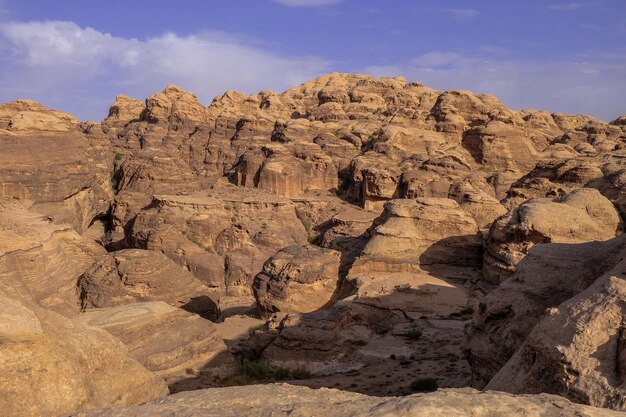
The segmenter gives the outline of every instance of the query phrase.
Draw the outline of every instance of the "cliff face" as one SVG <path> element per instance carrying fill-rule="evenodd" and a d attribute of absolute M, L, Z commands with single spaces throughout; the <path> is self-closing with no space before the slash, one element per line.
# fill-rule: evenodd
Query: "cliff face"
<path fill-rule="evenodd" d="M 35 323 L 38 344 L 55 347 L 55 357 L 110 347 L 108 332 L 120 340 L 123 352 L 111 353 L 112 371 L 103 375 L 94 363 L 77 360 L 72 372 L 85 376 L 89 394 L 34 402 L 23 384 L 0 386 L 0 393 L 32 405 L 24 414 L 55 413 L 93 407 L 134 404 L 164 394 L 162 376 L 174 391 L 224 385 L 223 374 L 236 370 L 236 359 L 260 360 L 276 369 L 296 369 L 311 377 L 302 383 L 314 387 L 330 386 L 375 395 L 409 394 L 412 379 L 435 378 L 440 387 L 487 387 L 519 393 L 551 392 L 587 404 L 626 410 L 622 363 L 621 259 L 624 253 L 623 218 L 626 213 L 626 116 L 608 124 L 588 116 L 509 109 L 493 96 L 462 91 L 441 92 L 403 79 L 331 73 L 279 94 L 268 90 L 250 96 L 228 90 L 205 108 L 193 94 L 172 85 L 142 101 L 119 95 L 102 123 L 80 123 L 72 116 L 25 99 L 0 105 L 0 287 L 8 303 L 19 304 L 18 327 Z M 601 412 L 545 397 L 517 397 L 461 391 L 448 391 L 407 401 L 362 399 L 382 408 L 447 403 L 457 395 L 489 413 L 503 413 L 514 404 L 557 416 L 556 406 L 591 416 Z M 20 343 L 11 345 L 27 357 L 29 378 L 51 358 L 29 355 Z M 163 410 L 180 401 L 193 413 L 201 394 L 163 400 Z M 56 337 L 74 327 L 86 340 L 57 347 Z M 123 382 L 113 370 L 131 363 L 136 377 Z M 482 402 L 489 395 L 506 405 L 492 410 Z M 311 396 L 311 391 L 281 387 L 288 395 Z M 0 346 L 16 329 L 0 327 Z M 18 372 L 14 365 L 0 362 L 1 371 Z M 51 389 L 61 376 L 39 381 Z M 333 392 L 332 397 L 353 401 L 351 394 Z M 19 412 L 8 403 L 1 411 L 8 415 Z M 153 405 L 127 413 L 150 413 Z M 111 398 L 127 389 L 122 402 Z M 235 397 L 248 388 L 228 392 Z"/>

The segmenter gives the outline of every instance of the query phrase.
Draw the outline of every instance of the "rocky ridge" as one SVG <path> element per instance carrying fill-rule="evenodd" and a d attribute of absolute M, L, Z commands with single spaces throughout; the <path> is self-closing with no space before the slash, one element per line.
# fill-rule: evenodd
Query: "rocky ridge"
<path fill-rule="evenodd" d="M 71 116 L 25 99 L 0 106 L 0 283 L 9 303 L 22 313 L 18 324 L 38 328 L 34 317 L 54 317 L 43 331 L 54 342 L 54 326 L 64 329 L 74 326 L 86 340 L 58 348 L 61 356 L 115 342 L 120 355 L 111 355 L 111 387 L 101 388 L 99 369 L 84 387 L 94 386 L 84 397 L 63 396 L 57 403 L 45 396 L 37 403 L 19 383 L 13 391 L 27 415 L 50 414 L 88 408 L 136 404 L 165 394 L 160 374 L 174 391 L 224 385 L 244 360 L 264 364 L 284 373 L 309 376 L 292 384 L 337 388 L 380 396 L 410 394 L 411 380 L 436 380 L 439 387 L 484 387 L 521 393 L 551 392 L 581 403 L 624 410 L 621 364 L 623 222 L 626 125 L 621 118 L 608 124 L 587 116 L 508 109 L 494 96 L 463 91 L 440 92 L 403 79 L 332 73 L 280 94 L 265 90 L 251 96 L 229 90 L 205 108 L 193 94 L 172 85 L 143 101 L 118 95 L 103 123 L 81 123 Z M 460 394 L 468 403 L 492 394 L 503 407 L 484 412 L 503 413 L 517 404 L 550 416 L 580 407 L 548 397 L 519 397 L 467 391 L 445 391 L 416 398 L 416 405 L 431 400 L 440 406 Z M 368 399 L 375 409 L 412 409 L 409 401 Z M 115 372 L 119 363 L 131 364 L 137 378 L 122 382 Z M 56 353 L 32 358 L 24 378 L 36 378 L 36 363 L 46 364 Z M 170 398 L 182 407 L 195 401 L 191 393 Z M 91 375 L 91 362 L 81 363 L 71 372 Z M 309 396 L 310 391 L 282 387 L 287 395 Z M 260 314 L 265 323 L 250 329 L 244 325 Z M 350 394 L 333 391 L 331 396 L 354 402 Z M 590 416 L 608 412 L 584 408 Z M 231 389 L 229 396 L 255 388 Z M 219 334 L 228 325 L 229 340 Z M 11 345 L 24 354 L 25 344 Z"/>

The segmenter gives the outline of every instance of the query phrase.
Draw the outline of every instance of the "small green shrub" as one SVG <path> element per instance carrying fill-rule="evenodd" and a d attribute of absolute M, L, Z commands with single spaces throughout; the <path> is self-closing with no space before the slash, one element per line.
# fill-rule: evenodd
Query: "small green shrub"
<path fill-rule="evenodd" d="M 268 379 L 272 376 L 273 372 L 271 367 L 264 362 L 260 361 L 254 361 L 244 360 L 241 366 L 240 374 L 248 377 L 254 379 L 261 380 Z"/>
<path fill-rule="evenodd" d="M 290 379 L 291 373 L 290 369 L 286 368 L 278 368 L 274 370 L 274 378 L 277 380 L 285 380 Z"/>
<path fill-rule="evenodd" d="M 411 383 L 410 388 L 413 392 L 435 392 L 438 388 L 438 384 L 437 379 L 433 378 L 422 378 L 415 380 Z"/>
<path fill-rule="evenodd" d="M 422 331 L 420 329 L 416 328 L 412 328 L 402 335 L 406 338 L 412 340 L 416 340 L 420 339 L 422 335 Z"/>
<path fill-rule="evenodd" d="M 114 159 L 116 161 L 120 161 L 122 159 L 122 155 L 118 153 L 116 153 Z"/>
<path fill-rule="evenodd" d="M 220 383 L 224 386 L 240 386 L 249 385 L 253 382 L 251 378 L 245 375 L 239 374 L 234 374 L 224 378 Z"/>
<path fill-rule="evenodd" d="M 221 380 L 221 385 L 225 386 L 246 385 L 252 384 L 259 381 L 276 381 L 294 379 L 307 379 L 311 377 L 311 373 L 304 368 L 289 369 L 291 368 L 273 368 L 263 361 L 256 361 L 244 360 L 238 372 Z"/>
<path fill-rule="evenodd" d="M 295 368 L 297 369 L 292 369 L 290 373 L 290 378 L 298 380 L 307 379 L 311 378 L 311 373 L 307 370 L 304 368 Z"/>

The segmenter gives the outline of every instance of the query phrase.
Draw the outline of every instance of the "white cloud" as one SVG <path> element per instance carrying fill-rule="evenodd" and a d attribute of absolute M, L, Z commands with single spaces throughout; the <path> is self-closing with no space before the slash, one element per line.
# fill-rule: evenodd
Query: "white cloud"
<path fill-rule="evenodd" d="M 567 11 L 576 10 L 581 8 L 584 6 L 580 3 L 567 3 L 563 4 L 556 4 L 547 6 L 548 10 L 557 11 Z"/>
<path fill-rule="evenodd" d="M 470 19 L 475 17 L 479 15 L 478 11 L 474 9 L 445 9 L 444 11 L 449 13 L 453 15 L 455 18 L 463 20 Z"/>
<path fill-rule="evenodd" d="M 328 62 L 318 57 L 286 57 L 248 45 L 244 41 L 220 32 L 205 32 L 183 37 L 170 33 L 146 40 L 116 37 L 90 28 L 83 28 L 71 22 L 44 22 L 14 23 L 0 24 L 0 46 L 2 54 L 0 61 L 0 102 L 18 98 L 32 98 L 49 102 L 64 110 L 76 112 L 79 117 L 99 118 L 98 114 L 105 115 L 107 107 L 101 108 L 105 100 L 110 103 L 115 95 L 121 92 L 141 98 L 160 90 L 167 84 L 174 83 L 197 94 L 201 101 L 207 104 L 217 95 L 229 89 L 236 89 L 250 93 L 265 89 L 284 90 L 327 71 Z"/>
<path fill-rule="evenodd" d="M 335 4 L 342 2 L 344 0 L 272 0 L 276 3 L 282 4 L 282 5 L 290 7 L 315 7 L 328 5 Z"/>
<path fill-rule="evenodd" d="M 622 114 L 626 114 L 626 107 L 623 99 L 626 95 L 626 54 L 615 52 L 611 54 L 596 53 L 578 57 L 576 60 L 560 60 L 528 61 L 505 58 L 500 51 L 491 53 L 484 49 L 474 53 L 462 52 L 434 51 L 417 57 L 411 61 L 391 65 L 366 67 L 363 71 L 378 76 L 388 76 L 403 75 L 407 78 L 441 90 L 456 89 L 472 90 L 478 93 L 488 93 L 496 95 L 507 105 L 517 109 L 536 108 L 557 112 L 578 113 L 590 114 L 605 120 L 611 120 Z"/>

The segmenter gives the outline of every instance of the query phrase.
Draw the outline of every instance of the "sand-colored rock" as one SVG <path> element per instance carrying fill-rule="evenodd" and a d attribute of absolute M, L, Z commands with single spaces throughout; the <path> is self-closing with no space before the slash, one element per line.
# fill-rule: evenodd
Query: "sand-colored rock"
<path fill-rule="evenodd" d="M 25 299 L 35 302 L 41 306 L 67 316 L 72 316 L 78 313 L 80 309 L 79 297 L 76 291 L 76 282 L 79 276 L 96 262 L 99 257 L 105 255 L 105 250 L 92 240 L 82 237 L 68 225 L 59 225 L 51 222 L 48 217 L 27 209 L 24 204 L 16 200 L 0 200 L 0 282 L 16 291 Z"/>
<path fill-rule="evenodd" d="M 626 264 L 622 259 L 615 267 L 599 278 L 586 290 L 555 308 L 549 309 L 506 365 L 492 378 L 486 388 L 518 393 L 535 393 L 544 392 L 556 394 L 577 402 L 620 410 L 626 410 L 626 391 L 624 387 L 624 359 L 626 355 L 624 344 L 624 322 L 626 311 L 623 301 L 626 296 Z"/>
<path fill-rule="evenodd" d="M 472 370 L 472 386 L 483 388 L 489 381 L 507 362 L 524 342 L 535 326 L 544 316 L 546 311 L 553 309 L 584 290 L 602 275 L 614 268 L 626 246 L 626 239 L 624 235 L 608 241 L 577 244 L 544 244 L 533 247 L 520 263 L 512 277 L 503 282 L 496 288 L 491 290 L 481 301 L 470 325 L 466 328 L 463 346 Z"/>
<path fill-rule="evenodd" d="M 338 289 L 340 282 L 339 270 L 341 253 L 330 249 L 325 249 L 314 246 L 290 246 L 280 250 L 265 262 L 262 270 L 254 279 L 253 288 L 258 307 L 262 314 L 266 315 L 276 312 L 310 312 L 321 308 L 330 302 Z"/>
<path fill-rule="evenodd" d="M 115 307 L 92 309 L 82 313 L 78 318 L 83 323 L 106 330 L 124 343 L 132 356 L 148 369 L 165 378 L 170 386 L 181 379 L 189 378 L 198 373 L 219 376 L 223 376 L 234 371 L 236 367 L 233 357 L 227 350 L 220 334 L 213 323 L 196 315 L 160 302 L 145 302 L 128 304 Z"/>
<path fill-rule="evenodd" d="M 130 234 L 130 242 L 133 246 L 163 253 L 187 269 L 204 284 L 216 290 L 219 296 L 247 296 L 252 300 L 251 282 L 261 270 L 264 262 L 279 249 L 289 245 L 306 243 L 307 232 L 296 216 L 294 204 L 288 199 L 255 189 L 230 187 L 222 189 L 214 189 L 207 193 L 184 196 L 167 195 L 155 197 L 154 202 L 137 216 Z"/>
<path fill-rule="evenodd" d="M 385 211 L 377 221 L 369 240 L 349 271 L 348 279 L 357 290 L 354 300 L 384 308 L 448 315 L 466 305 L 466 295 L 464 281 L 477 279 L 477 272 L 481 264 L 481 241 L 475 220 L 452 199 L 424 197 L 410 200 L 393 200 L 385 204 Z"/>
<path fill-rule="evenodd" d="M 76 119 L 65 113 L 50 110 L 35 102 L 25 100 L 0 105 L 0 197 L 33 201 L 38 211 L 48 216 L 58 223 L 70 223 L 78 232 L 83 232 L 91 226 L 99 226 L 97 220 L 107 212 L 112 195 L 110 179 L 111 168 L 107 154 L 110 144 L 97 124 L 79 125 Z"/>
<path fill-rule="evenodd" d="M 594 189 L 581 188 L 559 199 L 536 199 L 525 202 L 493 223 L 486 241 L 485 261 L 483 271 L 485 279 L 495 284 L 503 281 L 515 271 L 517 265 L 532 246 L 544 243 L 573 243 L 608 240 L 622 232 L 623 228 L 621 219 L 611 202 Z"/>
<path fill-rule="evenodd" d="M 471 417 L 502 417 L 516 415 L 531 417 L 609 417 L 622 415 L 617 412 L 578 405 L 556 396 L 543 394 L 518 396 L 495 392 L 480 392 L 470 389 L 448 389 L 426 394 L 417 394 L 406 397 L 372 397 L 331 389 L 312 389 L 281 384 L 272 384 L 204 390 L 177 394 L 142 406 L 125 409 L 115 409 L 76 414 L 76 417 L 144 417 L 173 413 L 181 417 L 219 416 L 228 417 L 232 416 L 257 417 L 268 415 L 277 416 L 310 416 L 349 417 L 366 416 L 429 417 L 434 416 L 467 417 L 471 411 Z"/>
<path fill-rule="evenodd" d="M 0 413 L 7 417 L 32 417 L 54 416 L 83 409 L 136 405 L 167 394 L 167 388 L 163 380 L 147 370 L 131 357 L 122 343 L 107 332 L 89 327 L 75 320 L 71 320 L 32 304 L 7 295 L 13 291 L 0 290 Z"/>
<path fill-rule="evenodd" d="M 82 310 L 96 308 L 111 307 L 143 301 L 162 301 L 175 307 L 179 307 L 207 318 L 215 319 L 218 315 L 217 307 L 210 297 L 211 291 L 188 271 L 180 266 L 163 254 L 145 250 L 129 249 L 110 253 L 99 259 L 97 263 L 87 270 L 79 277 L 77 285 L 80 292 L 80 301 Z"/>
<path fill-rule="evenodd" d="M 12 132 L 38 131 L 46 133 L 55 132 L 66 132 L 72 129 L 79 122 L 76 118 L 67 113 L 49 109 L 37 102 L 32 100 L 17 100 L 4 104 L 0 105 L 0 129 Z"/>

